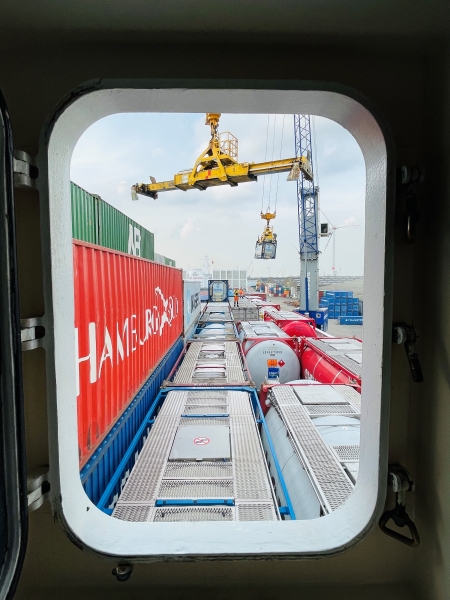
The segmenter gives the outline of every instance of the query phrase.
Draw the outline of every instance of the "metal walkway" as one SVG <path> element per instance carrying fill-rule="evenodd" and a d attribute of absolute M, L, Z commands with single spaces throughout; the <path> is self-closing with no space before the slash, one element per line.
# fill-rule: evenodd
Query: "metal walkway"
<path fill-rule="evenodd" d="M 249 393 L 238 391 L 209 390 L 205 391 L 173 391 L 169 392 L 132 471 L 114 508 L 113 517 L 128 521 L 155 521 L 162 522 L 185 521 L 227 521 L 276 520 L 280 518 L 250 402 Z"/>
<path fill-rule="evenodd" d="M 350 446 L 336 450 L 327 445 L 313 423 L 312 416 L 324 416 L 329 414 L 351 416 L 360 416 L 356 413 L 357 407 L 356 396 L 351 403 L 340 388 L 347 386 L 323 386 L 305 385 L 303 386 L 274 386 L 269 395 L 270 401 L 274 405 L 290 435 L 293 446 L 310 479 L 325 512 L 329 513 L 336 509 L 345 502 L 353 490 L 352 477 L 344 471 L 350 450 Z M 355 472 L 353 457 L 348 470 Z M 359 448 L 352 448 L 354 457 L 357 450 L 359 459 Z M 351 388 L 347 388 L 353 392 L 358 393 Z M 317 408 L 324 412 L 316 412 Z M 341 450 L 342 456 L 338 455 Z"/>
<path fill-rule="evenodd" d="M 174 378 L 174 383 L 178 385 L 182 384 L 189 385 L 214 386 L 240 383 L 245 384 L 246 380 L 246 376 L 243 370 L 239 350 L 238 344 L 234 342 L 218 341 L 211 340 L 203 342 L 197 341 L 191 343 L 181 364 Z"/>

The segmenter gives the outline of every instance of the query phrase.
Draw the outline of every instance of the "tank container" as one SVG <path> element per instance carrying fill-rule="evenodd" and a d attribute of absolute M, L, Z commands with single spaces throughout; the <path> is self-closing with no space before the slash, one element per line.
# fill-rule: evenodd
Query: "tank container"
<path fill-rule="evenodd" d="M 285 383 L 290 380 L 299 378 L 300 374 L 300 365 L 299 360 L 295 352 L 287 343 L 280 340 L 266 340 L 256 343 L 250 347 L 245 356 L 251 378 L 259 391 L 262 383 L 274 373 L 273 369 L 277 369 L 279 383 Z"/>

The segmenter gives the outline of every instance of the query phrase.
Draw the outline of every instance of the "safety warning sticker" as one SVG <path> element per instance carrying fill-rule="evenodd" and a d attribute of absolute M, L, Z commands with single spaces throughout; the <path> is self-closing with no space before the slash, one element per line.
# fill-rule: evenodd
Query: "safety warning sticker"
<path fill-rule="evenodd" d="M 206 437 L 198 437 L 194 439 L 194 444 L 199 446 L 203 446 L 208 444 L 210 443 L 210 439 Z"/>

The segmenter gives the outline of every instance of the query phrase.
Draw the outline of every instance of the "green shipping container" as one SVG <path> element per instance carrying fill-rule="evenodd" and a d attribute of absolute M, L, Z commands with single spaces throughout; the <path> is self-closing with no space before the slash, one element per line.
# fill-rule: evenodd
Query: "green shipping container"
<path fill-rule="evenodd" d="M 72 220 L 72 237 L 89 243 L 98 244 L 98 215 L 97 202 L 96 198 L 75 184 L 71 183 L 71 198 Z"/>
<path fill-rule="evenodd" d="M 176 266 L 175 261 L 169 258 L 165 257 L 164 256 L 165 261 L 165 265 L 171 266 L 174 267 Z"/>
<path fill-rule="evenodd" d="M 136 222 L 97 196 L 90 194 L 75 184 L 71 182 L 72 216 L 72 234 L 74 238 L 130 254 L 154 260 L 154 235 Z"/>

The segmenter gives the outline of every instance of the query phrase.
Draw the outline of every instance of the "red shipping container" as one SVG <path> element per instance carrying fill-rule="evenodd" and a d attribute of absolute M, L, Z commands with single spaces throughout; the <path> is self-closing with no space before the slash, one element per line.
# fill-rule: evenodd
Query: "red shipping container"
<path fill-rule="evenodd" d="M 183 308 L 182 271 L 178 269 L 116 251 L 73 240 L 74 260 L 75 338 L 77 386 L 78 431 L 80 466 L 83 466 L 158 364 L 181 334 L 183 326 Z"/>

